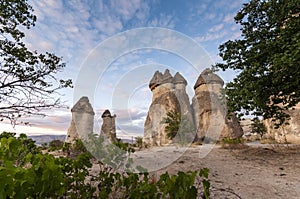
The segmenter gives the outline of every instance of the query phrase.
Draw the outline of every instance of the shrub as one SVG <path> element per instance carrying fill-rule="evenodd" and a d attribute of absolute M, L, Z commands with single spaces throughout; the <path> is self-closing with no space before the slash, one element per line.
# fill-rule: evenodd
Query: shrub
<path fill-rule="evenodd" d="M 135 137 L 136 146 L 140 149 L 144 147 L 143 138 L 144 137 L 139 136 L 137 137 Z"/>
<path fill-rule="evenodd" d="M 117 172 L 108 167 L 104 167 L 99 173 L 95 174 L 90 173 L 89 170 L 92 166 L 90 153 L 81 153 L 74 159 L 62 157 L 55 158 L 52 154 L 43 154 L 33 141 L 24 135 L 16 138 L 15 134 L 5 133 L 0 135 L 0 179 L 1 183 L 0 190 L 0 198 L 99 198 L 159 198 L 163 197 L 168 198 L 196 198 L 199 194 L 204 198 L 209 198 L 209 192 L 208 169 L 201 169 L 199 173 L 195 172 L 180 172 L 176 175 L 163 174 L 157 182 L 151 180 L 148 173 L 144 170 L 141 174 L 122 172 Z M 198 192 L 196 178 L 202 185 L 203 191 Z M 123 146 L 122 142 L 117 144 Z"/>
<path fill-rule="evenodd" d="M 174 139 L 176 136 L 176 140 L 174 140 L 174 141 L 184 145 L 185 144 L 193 141 L 194 140 L 196 135 L 194 126 L 192 124 L 185 115 L 182 115 L 178 112 L 174 110 L 168 112 L 166 118 L 165 116 L 161 122 L 162 124 L 166 124 L 165 130 L 169 139 Z"/>
<path fill-rule="evenodd" d="M 49 151 L 53 151 L 63 149 L 64 142 L 60 140 L 52 140 L 49 144 Z"/>
<path fill-rule="evenodd" d="M 258 117 L 256 117 L 252 119 L 251 128 L 251 133 L 258 133 L 261 137 L 262 139 L 263 135 L 267 132 L 267 130 L 265 126 L 262 121 L 257 118 Z"/>
<path fill-rule="evenodd" d="M 245 146 L 247 145 L 244 145 L 244 140 L 241 138 L 234 138 L 236 139 L 228 138 L 223 138 L 220 142 L 222 147 L 225 148 L 230 149 L 234 149 L 243 148 Z"/>

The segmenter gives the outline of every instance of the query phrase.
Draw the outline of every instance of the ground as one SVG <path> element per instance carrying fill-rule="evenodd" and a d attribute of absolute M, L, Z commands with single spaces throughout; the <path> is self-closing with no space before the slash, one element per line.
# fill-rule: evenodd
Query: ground
<path fill-rule="evenodd" d="M 177 174 L 178 171 L 193 171 L 206 167 L 210 169 L 210 174 L 209 178 L 211 182 L 211 198 L 286 198 L 293 199 L 300 198 L 300 146 L 272 145 L 266 145 L 256 144 L 254 145 L 246 145 L 235 147 L 237 149 L 226 149 L 219 145 L 213 145 L 191 146 L 187 148 L 183 147 L 170 146 L 162 147 L 156 147 L 139 151 L 134 153 L 135 160 L 137 164 L 141 164 L 149 169 L 154 178 L 159 178 L 159 175 L 167 171 L 171 174 Z"/>

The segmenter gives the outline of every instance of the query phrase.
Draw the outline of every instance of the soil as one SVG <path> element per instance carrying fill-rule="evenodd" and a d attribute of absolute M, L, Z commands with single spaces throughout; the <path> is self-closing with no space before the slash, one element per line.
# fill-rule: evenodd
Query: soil
<path fill-rule="evenodd" d="M 225 146 L 205 144 L 207 145 L 193 145 L 188 147 L 176 146 L 173 145 L 161 147 L 154 147 L 137 151 L 131 155 L 136 165 L 140 165 L 147 169 L 154 181 L 158 180 L 160 175 L 166 172 L 170 174 L 176 174 L 180 171 L 186 172 L 191 171 L 200 171 L 201 168 L 209 168 L 209 180 L 211 184 L 210 193 L 210 198 L 223 199 L 225 198 L 232 199 L 240 198 L 245 199 L 279 199 L 283 198 L 294 199 L 300 199 L 300 145 L 281 145 L 259 144 L 241 144 Z M 196 179 L 196 183 L 199 189 L 199 198 L 202 197 L 201 193 L 203 190 L 201 186 L 200 179 Z M 100 169 L 95 167 L 93 172 L 97 173 Z"/>
<path fill-rule="evenodd" d="M 171 174 L 177 174 L 178 171 L 196 171 L 204 167 L 209 168 L 209 179 L 211 183 L 211 198 L 279 198 L 300 199 L 300 146 L 272 145 L 264 145 L 258 144 L 256 145 L 235 145 L 235 147 L 229 147 L 225 148 L 217 145 L 213 146 L 204 145 L 200 146 L 192 146 L 186 149 L 177 159 L 167 166 L 156 171 L 151 172 L 155 178 L 166 171 Z M 172 151 L 180 151 L 180 148 L 172 146 L 166 147 L 158 147 L 136 152 L 137 159 L 144 159 L 145 155 L 151 156 L 155 156 L 155 164 L 161 161 L 165 163 L 168 158 L 166 155 Z M 209 147 L 209 153 L 206 152 Z M 165 155 L 157 155 L 160 153 Z"/>

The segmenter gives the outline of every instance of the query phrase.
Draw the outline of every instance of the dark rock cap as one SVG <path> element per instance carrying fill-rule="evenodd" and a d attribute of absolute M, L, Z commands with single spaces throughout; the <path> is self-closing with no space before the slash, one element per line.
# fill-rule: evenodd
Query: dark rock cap
<path fill-rule="evenodd" d="M 83 97 L 82 96 L 76 104 L 75 104 L 71 110 L 71 112 L 84 113 L 88 113 L 92 115 L 96 115 L 95 114 L 91 105 L 89 101 L 88 97 L 84 96 Z"/>
<path fill-rule="evenodd" d="M 103 118 L 106 117 L 111 117 L 111 114 L 109 110 L 107 108 L 103 113 L 101 117 Z"/>
<path fill-rule="evenodd" d="M 201 85 L 204 84 L 219 84 L 223 86 L 224 84 L 224 82 L 218 75 L 214 74 L 212 70 L 208 68 L 206 69 L 201 73 L 196 82 L 194 86 L 194 90 L 195 89 Z"/>
<path fill-rule="evenodd" d="M 158 71 L 157 70 L 154 74 L 151 80 L 150 79 L 149 88 L 152 90 L 158 86 L 166 83 L 174 83 L 174 79 L 170 73 L 170 72 L 167 68 L 164 73 L 163 75 L 162 73 Z"/>
<path fill-rule="evenodd" d="M 161 84 L 162 76 L 163 76 L 161 72 L 157 71 L 156 71 L 153 76 L 151 80 L 150 79 L 149 88 L 152 90 Z"/>
<path fill-rule="evenodd" d="M 169 83 L 173 83 L 173 79 L 172 75 L 171 75 L 169 70 L 167 69 L 166 69 L 163 75 L 162 79 L 161 84 Z"/>
<path fill-rule="evenodd" d="M 174 77 L 174 84 L 183 84 L 187 85 L 187 82 L 182 75 L 178 72 L 177 72 Z"/>

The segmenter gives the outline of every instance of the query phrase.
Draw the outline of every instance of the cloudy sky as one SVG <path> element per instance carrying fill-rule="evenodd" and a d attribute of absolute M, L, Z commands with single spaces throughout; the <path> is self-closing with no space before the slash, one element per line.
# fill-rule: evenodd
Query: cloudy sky
<path fill-rule="evenodd" d="M 233 18 L 246 0 L 229 1 L 225 0 L 112 0 L 91 0 L 87 1 L 79 0 L 32 0 L 28 2 L 33 6 L 37 21 L 36 26 L 26 32 L 25 42 L 30 49 L 42 52 L 54 52 L 57 56 L 62 56 L 64 61 L 67 65 L 64 71 L 57 76 L 61 78 L 72 78 L 75 88 L 61 91 L 63 100 L 70 108 L 83 95 L 88 96 L 96 112 L 95 121 L 95 132 L 101 125 L 101 115 L 104 109 L 110 109 L 117 117 L 118 132 L 120 137 L 143 135 L 143 126 L 152 95 L 148 87 L 148 83 L 156 70 L 164 71 L 167 67 L 173 76 L 178 70 L 188 81 L 187 90 L 190 96 L 190 101 L 193 94 L 193 85 L 202 70 L 221 60 L 218 56 L 218 46 L 229 39 L 237 39 L 240 35 L 239 26 L 234 23 Z M 47 134 L 51 133 L 60 134 L 66 134 L 71 118 L 70 110 L 52 110 L 47 118 L 32 118 L 32 127 L 25 127 L 19 126 L 12 130 L 10 125 L 2 124 L 2 129 L 24 132 L 28 134 Z M 228 83 L 234 76 L 234 72 L 220 72 L 219 75 Z"/>

